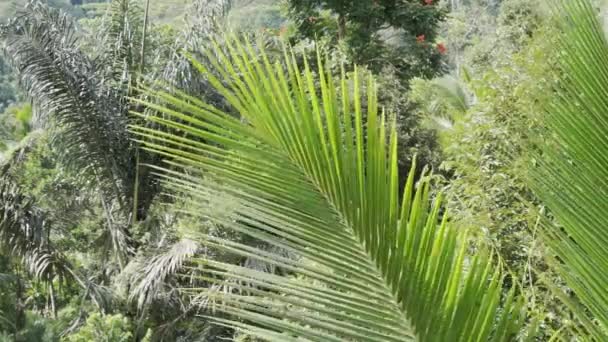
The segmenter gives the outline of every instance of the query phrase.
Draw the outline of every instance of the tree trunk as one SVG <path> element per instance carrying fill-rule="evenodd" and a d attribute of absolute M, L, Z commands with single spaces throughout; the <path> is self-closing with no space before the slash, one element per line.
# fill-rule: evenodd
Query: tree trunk
<path fill-rule="evenodd" d="M 55 294 L 54 287 L 52 283 L 50 283 L 49 286 L 50 301 L 51 309 L 53 316 L 54 319 L 57 319 L 57 311 L 55 299 Z"/>
<path fill-rule="evenodd" d="M 338 19 L 338 40 L 343 40 L 346 36 L 346 19 L 344 15 L 343 14 L 339 14 Z"/>
<path fill-rule="evenodd" d="M 25 328 L 26 322 L 25 309 L 25 305 L 22 298 L 24 290 L 23 285 L 21 279 L 18 274 L 16 274 L 15 287 L 15 320 L 14 324 L 15 328 L 15 332 L 18 332 Z"/>

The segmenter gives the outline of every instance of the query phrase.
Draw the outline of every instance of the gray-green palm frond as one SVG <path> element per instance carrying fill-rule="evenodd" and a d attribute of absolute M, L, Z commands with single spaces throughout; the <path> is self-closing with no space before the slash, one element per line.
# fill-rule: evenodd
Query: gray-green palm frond
<path fill-rule="evenodd" d="M 549 135 L 545 141 L 546 147 L 536 159 L 531 184 L 539 197 L 548 207 L 560 226 L 547 224 L 544 230 L 545 240 L 555 253 L 554 265 L 583 304 L 586 310 L 571 306 L 578 313 L 586 328 L 600 340 L 608 340 L 608 232 L 605 221 L 608 210 L 608 156 L 606 152 L 608 146 L 608 44 L 596 12 L 588 0 L 557 0 L 552 3 L 560 24 L 561 34 L 556 40 L 555 49 L 560 50 L 559 67 L 555 76 L 560 80 L 551 100 L 546 107 L 546 122 Z M 558 291 L 567 303 L 572 303 L 572 299 Z M 589 313 L 594 319 L 586 318 Z"/>
<path fill-rule="evenodd" d="M 31 276 L 38 280 L 49 283 L 71 279 L 75 280 L 86 292 L 85 297 L 89 298 L 102 310 L 109 308 L 112 296 L 110 292 L 106 290 L 101 286 L 79 274 L 68 259 L 50 240 L 51 223 L 47 219 L 47 213 L 36 206 L 36 200 L 24 194 L 23 190 L 15 178 L 15 174 L 30 152 L 38 142 L 39 132 L 35 132 L 27 136 L 16 149 L 12 151 L 7 159 L 0 164 L 0 249 L 9 252 L 11 256 L 20 261 Z"/>
<path fill-rule="evenodd" d="M 201 46 L 206 46 L 210 41 L 210 37 L 217 36 L 218 31 L 223 27 L 222 23 L 227 15 L 232 5 L 233 0 L 194 0 L 187 12 L 185 27 L 177 38 L 173 48 L 174 54 L 173 56 L 162 72 L 161 78 L 165 83 L 189 93 L 208 98 L 215 98 L 219 103 L 222 98 L 211 92 L 214 91 L 205 80 L 199 76 L 196 70 L 182 52 L 197 53 Z"/>
<path fill-rule="evenodd" d="M 106 47 L 103 51 L 106 55 L 101 57 L 105 64 L 110 77 L 116 82 L 123 84 L 127 89 L 130 84 L 131 79 L 138 70 L 141 62 L 144 11 L 139 1 L 127 0 L 112 0 L 109 6 L 104 34 Z"/>
<path fill-rule="evenodd" d="M 130 248 L 124 225 L 126 219 L 120 220 L 115 216 L 127 216 L 131 211 L 129 203 L 131 192 L 130 169 L 132 169 L 132 156 L 126 127 L 127 123 L 124 95 L 116 91 L 97 78 L 98 67 L 79 50 L 73 21 L 69 16 L 38 1 L 32 1 L 1 29 L 4 51 L 8 59 L 19 75 L 20 84 L 39 110 L 39 120 L 53 128 L 58 138 L 53 141 L 60 145 L 61 155 L 65 164 L 79 170 L 80 174 L 96 180 L 95 185 L 100 191 L 115 252 L 120 255 L 126 253 Z"/>
<path fill-rule="evenodd" d="M 50 282 L 56 277 L 62 278 L 69 277 L 72 271 L 70 264 L 53 246 L 48 239 L 50 226 L 43 211 L 37 207 L 32 199 L 24 195 L 21 188 L 14 179 L 13 170 L 21 163 L 37 141 L 36 136 L 31 136 L 12 152 L 9 159 L 0 165 L 0 246 L 14 256 L 22 260 L 31 275 L 41 280 Z"/>
<path fill-rule="evenodd" d="M 39 107 L 40 119 L 46 122 L 50 121 L 63 129 L 62 140 L 66 140 L 65 147 L 73 154 L 70 159 L 84 170 L 94 173 L 103 180 L 108 179 L 108 188 L 121 187 L 122 175 L 118 169 L 120 165 L 120 152 L 129 143 L 124 128 L 127 119 L 118 116 L 122 110 L 116 108 L 115 94 L 95 78 L 96 67 L 92 61 L 79 51 L 73 21 L 68 15 L 34 0 L 10 22 L 2 28 L 3 47 L 8 59 L 19 75 L 21 86 Z M 106 175 L 104 169 L 112 173 Z M 108 97 L 99 97 L 99 93 Z M 113 189 L 107 191 L 122 192 Z"/>
<path fill-rule="evenodd" d="M 132 261 L 131 269 L 127 268 L 126 273 L 131 273 L 128 277 L 128 281 L 133 284 L 129 294 L 129 299 L 136 300 L 139 311 L 143 309 L 161 292 L 169 277 L 174 276 L 181 270 L 187 260 L 191 258 L 199 252 L 201 247 L 197 242 L 186 239 L 182 239 L 163 252 L 147 258 L 137 258 Z"/>
<path fill-rule="evenodd" d="M 139 126 L 132 128 L 147 149 L 165 156 L 170 167 L 160 172 L 166 184 L 178 191 L 185 191 L 201 205 L 221 195 L 233 199 L 231 215 L 215 215 L 213 211 L 199 210 L 192 215 L 290 252 L 298 258 L 286 258 L 259 248 L 200 232 L 196 237 L 208 248 L 273 264 L 286 271 L 285 277 L 207 258 L 195 259 L 204 273 L 200 278 L 219 285 L 237 278 L 246 283 L 230 292 L 213 291 L 213 286 L 197 290 L 222 303 L 214 309 L 230 315 L 233 319 L 214 318 L 216 323 L 234 326 L 248 333 L 268 340 L 289 341 L 301 338 L 317 341 L 399 341 L 420 339 L 426 341 L 512 340 L 522 326 L 521 301 L 512 289 L 506 298 L 501 298 L 502 278 L 491 259 L 481 250 L 471 258 L 465 232 L 452 228 L 443 210 L 440 196 L 431 203 L 429 178 L 424 175 L 417 187 L 410 172 L 403 195 L 398 193 L 397 138 L 394 120 L 378 112 L 375 81 L 356 70 L 350 78 L 344 74 L 337 79 L 323 68 L 319 57 L 318 79 L 308 65 L 301 71 L 294 57 L 287 51 L 281 63 L 272 63 L 262 50 L 260 55 L 250 44 L 228 38 L 225 53 L 219 50 L 206 54 L 215 73 L 193 60 L 194 64 L 242 117 L 237 119 L 195 98 L 179 93 L 175 95 L 149 90 L 147 94 L 162 101 L 162 105 L 143 103 L 162 114 L 147 119 L 178 133 L 174 134 Z"/>

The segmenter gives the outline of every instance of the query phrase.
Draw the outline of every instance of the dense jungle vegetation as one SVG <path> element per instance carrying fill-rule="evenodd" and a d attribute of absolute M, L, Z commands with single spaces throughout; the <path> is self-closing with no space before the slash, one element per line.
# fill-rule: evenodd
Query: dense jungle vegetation
<path fill-rule="evenodd" d="M 594 0 L 0 0 L 0 297 L 0 341 L 411 341 L 608 341 L 608 232 L 604 219 L 608 204 L 608 2 Z"/>

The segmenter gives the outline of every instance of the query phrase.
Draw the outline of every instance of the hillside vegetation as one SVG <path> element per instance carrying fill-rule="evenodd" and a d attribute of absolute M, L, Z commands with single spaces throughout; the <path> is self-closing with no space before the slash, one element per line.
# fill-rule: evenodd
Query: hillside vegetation
<path fill-rule="evenodd" d="M 605 0 L 232 0 L 153 0 L 147 17 L 143 0 L 119 0 L 71 5 L 79 1 L 0 0 L 0 203 L 0 342 L 325 341 L 333 342 L 608 341 L 608 234 L 604 216 L 608 211 L 608 45 Z"/>

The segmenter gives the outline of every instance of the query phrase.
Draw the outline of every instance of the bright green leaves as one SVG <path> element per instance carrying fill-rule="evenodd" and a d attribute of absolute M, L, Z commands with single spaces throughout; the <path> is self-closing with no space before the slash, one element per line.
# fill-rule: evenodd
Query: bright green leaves
<path fill-rule="evenodd" d="M 305 59 L 301 65 L 289 50 L 285 48 L 283 59 L 274 63 L 260 47 L 229 37 L 224 44 L 207 53 L 208 62 L 215 69 L 212 74 L 202 63 L 192 62 L 240 115 L 241 121 L 180 92 L 171 94 L 148 90 L 162 105 L 140 102 L 159 113 L 147 119 L 159 125 L 159 129 L 132 127 L 145 148 L 166 156 L 169 166 L 161 175 L 168 186 L 203 204 L 222 196 L 233 203 L 230 214 L 219 215 L 210 209 L 191 214 L 253 239 L 254 244 L 245 244 L 202 232 L 196 237 L 209 248 L 209 254 L 225 253 L 279 267 L 285 276 L 216 261 L 211 257 L 197 261 L 210 288 L 193 290 L 199 295 L 219 304 L 213 307 L 229 315 L 232 320 L 216 319 L 217 324 L 230 324 L 262 338 L 280 341 L 301 338 L 318 341 L 401 341 L 415 339 L 427 341 L 511 340 L 522 325 L 521 302 L 512 291 L 501 309 L 502 276 L 483 251 L 470 258 L 466 234 L 451 227 L 441 205 L 441 196 L 431 202 L 429 177 L 424 173 L 417 185 L 413 172 L 409 175 L 403 196 L 398 195 L 397 138 L 394 119 L 378 111 L 377 95 L 379 91 L 372 76 L 355 68 L 349 77 L 344 70 L 338 78 L 329 71 L 321 57 L 317 58 L 315 72 Z"/>
<path fill-rule="evenodd" d="M 605 222 L 608 205 L 606 198 L 608 191 L 608 158 L 606 152 L 608 145 L 608 97 L 608 45 L 596 12 L 587 0 L 557 0 L 554 4 L 555 13 L 559 18 L 561 32 L 555 48 L 560 50 L 559 69 L 556 75 L 560 81 L 546 109 L 546 122 L 548 130 L 551 134 L 542 153 L 537 159 L 537 167 L 533 169 L 531 185 L 555 217 L 560 226 L 546 224 L 544 228 L 545 239 L 556 255 L 554 265 L 588 310 L 572 305 L 587 330 L 601 340 L 606 340 L 608 328 L 608 233 Z M 586 317 L 590 312 L 597 321 L 593 322 Z M 571 303 L 572 298 L 565 298 L 566 303 Z M 558 295 L 565 297 L 559 289 Z"/>

